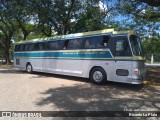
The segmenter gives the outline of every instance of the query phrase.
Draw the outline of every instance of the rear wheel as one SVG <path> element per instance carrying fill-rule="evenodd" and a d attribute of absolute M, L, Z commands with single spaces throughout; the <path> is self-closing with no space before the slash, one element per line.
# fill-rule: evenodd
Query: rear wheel
<path fill-rule="evenodd" d="M 98 84 L 104 84 L 107 80 L 107 76 L 105 71 L 103 71 L 105 70 L 100 67 L 95 67 L 95 69 L 94 67 L 92 71 L 91 69 L 90 78 L 90 79 L 93 83 Z"/>
<path fill-rule="evenodd" d="M 32 66 L 29 62 L 26 66 L 26 70 L 28 73 L 32 73 L 33 71 Z"/>

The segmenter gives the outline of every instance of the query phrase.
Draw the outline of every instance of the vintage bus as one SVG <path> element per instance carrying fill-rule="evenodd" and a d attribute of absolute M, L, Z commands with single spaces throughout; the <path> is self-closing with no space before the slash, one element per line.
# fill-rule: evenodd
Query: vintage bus
<path fill-rule="evenodd" d="M 14 66 L 18 68 L 25 69 L 29 73 L 34 71 L 50 73 L 66 75 L 82 77 L 86 78 L 90 78 L 91 81 L 96 84 L 102 84 L 108 81 L 113 81 L 117 82 L 135 84 L 139 84 L 143 83 L 143 80 L 145 76 L 145 67 L 143 53 L 140 40 L 135 31 L 114 31 L 114 29 L 103 29 L 105 30 L 94 31 L 81 33 L 71 34 L 46 38 L 36 39 L 25 41 L 18 42 L 15 46 L 14 57 Z"/>

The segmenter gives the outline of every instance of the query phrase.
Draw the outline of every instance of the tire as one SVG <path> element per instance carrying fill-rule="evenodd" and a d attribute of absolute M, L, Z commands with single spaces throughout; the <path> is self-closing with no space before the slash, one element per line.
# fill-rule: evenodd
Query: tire
<path fill-rule="evenodd" d="M 26 70 L 28 73 L 32 73 L 33 71 L 32 65 L 29 63 L 26 65 Z"/>
<path fill-rule="evenodd" d="M 103 68 L 99 67 L 96 67 L 92 69 L 90 73 L 90 80 L 95 84 L 99 85 L 103 84 L 107 82 L 107 77 L 106 73 Z"/>

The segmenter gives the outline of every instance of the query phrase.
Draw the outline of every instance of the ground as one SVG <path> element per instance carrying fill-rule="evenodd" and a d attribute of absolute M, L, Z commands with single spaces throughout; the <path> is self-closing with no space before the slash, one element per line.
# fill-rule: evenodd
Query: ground
<path fill-rule="evenodd" d="M 0 86 L 1 90 L 0 105 L 0 111 L 108 111 L 122 111 L 125 109 L 141 109 L 145 110 L 152 109 L 160 112 L 160 85 L 133 85 L 117 83 L 110 82 L 104 85 L 95 85 L 90 83 L 89 79 L 65 76 L 52 74 L 40 73 L 36 72 L 32 74 L 29 74 L 24 71 L 15 69 L 11 66 L 1 65 L 0 68 Z M 66 120 L 66 118 L 40 118 L 47 120 L 62 119 Z M 158 117 L 151 117 L 147 118 L 142 119 L 154 120 L 158 120 Z M 81 119 L 93 119 L 91 118 L 78 118 Z M 132 119 L 127 117 L 124 119 Z M 113 118 L 116 120 L 119 118 Z M 141 118 L 135 118 L 140 120 Z"/>

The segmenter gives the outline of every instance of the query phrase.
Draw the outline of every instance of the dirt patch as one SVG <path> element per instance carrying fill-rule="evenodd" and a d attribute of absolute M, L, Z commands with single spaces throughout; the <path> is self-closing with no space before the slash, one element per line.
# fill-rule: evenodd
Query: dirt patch
<path fill-rule="evenodd" d="M 0 69 L 8 69 L 13 68 L 13 63 L 7 65 L 5 64 L 0 63 Z"/>
<path fill-rule="evenodd" d="M 147 69 L 147 78 L 146 79 L 151 82 L 154 83 L 155 82 L 159 84 L 160 84 L 160 67 L 147 67 L 146 71 Z"/>

